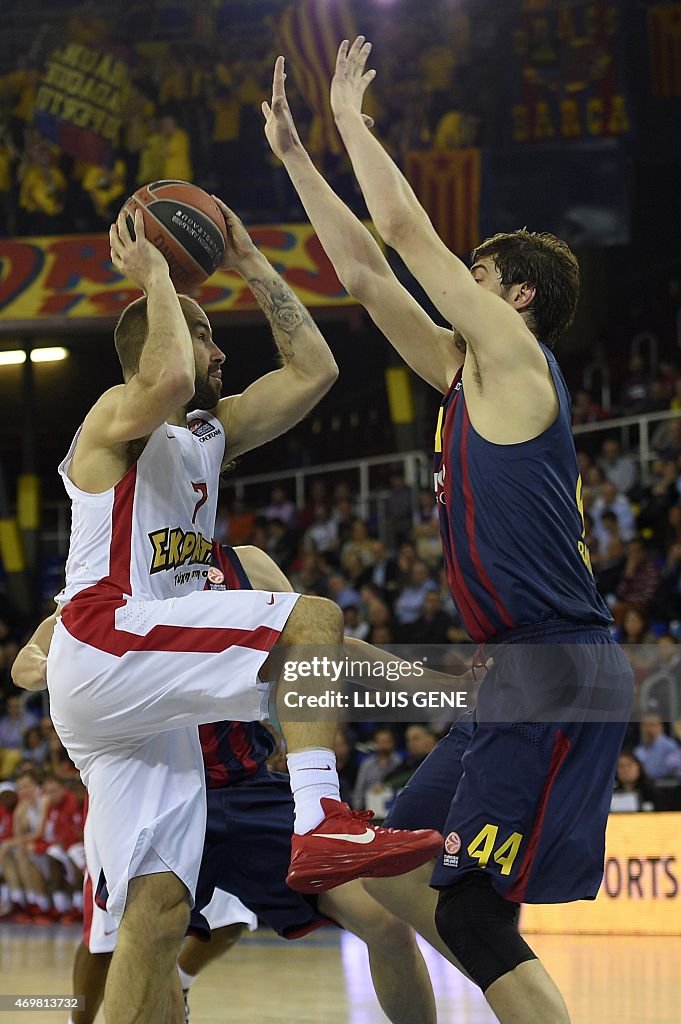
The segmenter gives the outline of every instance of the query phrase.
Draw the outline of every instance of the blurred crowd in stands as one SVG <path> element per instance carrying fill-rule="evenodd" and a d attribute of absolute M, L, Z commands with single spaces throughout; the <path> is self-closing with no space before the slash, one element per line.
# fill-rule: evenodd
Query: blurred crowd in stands
<path fill-rule="evenodd" d="M 44 139 L 34 125 L 35 99 L 50 43 L 16 58 L 13 67 L 0 68 L 0 235 L 43 235 L 104 230 L 112 220 L 127 195 L 143 183 L 170 178 L 189 180 L 221 195 L 246 218 L 262 221 L 300 219 L 301 209 L 286 176 L 264 142 L 261 103 L 270 96 L 273 63 L 280 49 L 274 12 L 261 18 L 256 32 L 252 23 L 227 19 L 217 38 L 198 40 L 190 25 L 180 40 L 174 31 L 164 39 L 162 29 L 177 28 L 165 17 L 131 11 L 115 13 L 93 2 L 64 7 L 63 38 L 113 50 L 131 68 L 131 85 L 124 110 L 118 150 L 104 167 L 74 159 Z M 413 31 L 387 36 L 380 77 L 368 101 L 379 133 L 399 161 L 409 149 L 462 147 L 476 144 L 479 117 L 463 110 L 456 98 L 476 94 L 458 68 L 455 51 L 416 21 Z M 327 153 L 319 120 L 312 114 L 296 88 L 296 66 L 288 66 L 287 89 L 302 139 L 345 197 L 351 201 L 358 196 L 345 160 Z"/>
<path fill-rule="evenodd" d="M 85 862 L 83 842 L 83 810 L 85 788 L 61 743 L 48 714 L 36 713 L 25 707 L 17 692 L 6 698 L 4 714 L 0 718 L 0 918 L 20 923 L 71 923 L 80 919 L 82 912 L 82 891 Z"/>

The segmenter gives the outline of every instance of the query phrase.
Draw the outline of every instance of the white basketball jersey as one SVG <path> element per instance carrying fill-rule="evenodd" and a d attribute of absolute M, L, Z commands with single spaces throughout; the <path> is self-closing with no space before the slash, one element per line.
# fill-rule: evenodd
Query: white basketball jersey
<path fill-rule="evenodd" d="M 200 410 L 187 416 L 188 429 L 164 423 L 152 433 L 141 456 L 116 486 L 97 495 L 80 490 L 68 476 L 80 430 L 76 434 L 67 455 L 58 468 L 73 507 L 69 553 L 66 565 L 66 585 L 55 600 L 62 607 L 82 590 L 96 586 L 101 596 L 122 596 L 144 601 L 178 597 L 203 588 L 210 564 L 218 494 L 219 476 L 225 450 L 225 434 L 217 419 Z"/>

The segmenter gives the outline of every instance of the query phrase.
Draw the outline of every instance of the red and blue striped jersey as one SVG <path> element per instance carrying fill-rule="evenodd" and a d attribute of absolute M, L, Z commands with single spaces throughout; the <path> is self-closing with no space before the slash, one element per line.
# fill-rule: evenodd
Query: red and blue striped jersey
<path fill-rule="evenodd" d="M 471 424 L 463 391 L 462 370 L 457 373 L 441 405 L 435 441 L 434 475 L 448 585 L 464 626 L 478 644 L 525 626 L 563 619 L 586 625 L 608 625 L 612 618 L 595 585 L 585 535 L 582 504 L 582 486 L 571 428 L 571 399 L 561 372 L 551 352 L 542 344 L 560 404 L 556 420 L 539 436 L 526 442 L 507 445 L 491 443 L 479 435 Z"/>
<path fill-rule="evenodd" d="M 259 722 L 223 721 L 199 726 L 199 735 L 202 749 L 207 788 L 219 788 L 237 783 L 261 771 L 276 748 L 275 742 L 269 731 Z M 233 549 L 213 542 L 212 561 L 206 588 L 224 590 L 253 589 L 237 555 Z"/>

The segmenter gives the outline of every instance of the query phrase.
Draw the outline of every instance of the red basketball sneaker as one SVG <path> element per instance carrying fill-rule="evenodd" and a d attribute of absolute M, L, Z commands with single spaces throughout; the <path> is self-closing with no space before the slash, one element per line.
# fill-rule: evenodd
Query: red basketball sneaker
<path fill-rule="evenodd" d="M 292 838 L 292 853 L 287 882 L 290 888 L 303 893 L 314 893 L 331 889 L 357 877 L 378 877 L 399 875 L 411 871 L 432 859 L 439 853 L 443 842 L 442 836 L 435 830 L 400 830 L 367 825 L 374 813 L 370 811 L 352 811 L 348 804 L 322 797 L 321 804 L 325 817 L 317 827 L 303 835 L 294 834 Z"/>

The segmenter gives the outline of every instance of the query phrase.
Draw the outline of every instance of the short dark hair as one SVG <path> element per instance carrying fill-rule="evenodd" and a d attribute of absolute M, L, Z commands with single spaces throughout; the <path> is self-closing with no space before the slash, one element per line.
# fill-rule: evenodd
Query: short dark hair
<path fill-rule="evenodd" d="M 532 232 L 524 228 L 510 233 L 499 233 L 483 241 L 472 253 L 473 263 L 490 256 L 501 276 L 502 285 L 507 288 L 514 284 L 530 283 L 536 288 L 536 294 L 526 313 L 529 327 L 540 341 L 552 348 L 573 320 L 579 294 L 579 267 L 577 259 L 567 244 L 552 234 Z"/>
<path fill-rule="evenodd" d="M 114 342 L 116 350 L 124 375 L 134 374 L 138 370 L 140 356 L 148 333 L 147 302 L 146 296 L 142 296 L 128 305 L 121 314 L 114 330 Z"/>
<path fill-rule="evenodd" d="M 138 370 L 140 358 L 148 333 L 147 296 L 142 296 L 128 305 L 121 314 L 114 330 L 114 343 L 125 378 L 135 374 Z M 189 296 L 182 294 L 178 295 L 185 319 L 189 319 L 189 304 L 197 305 L 196 301 Z"/>

